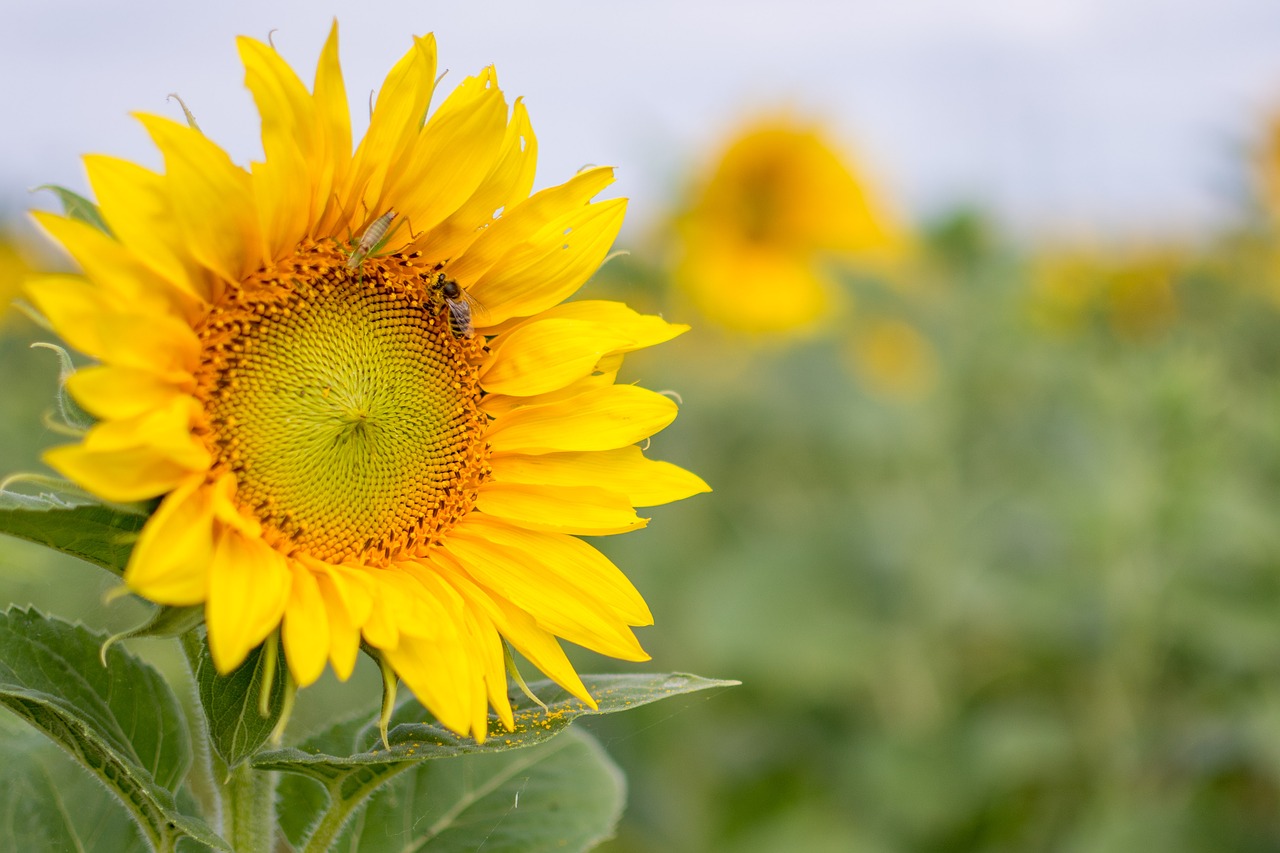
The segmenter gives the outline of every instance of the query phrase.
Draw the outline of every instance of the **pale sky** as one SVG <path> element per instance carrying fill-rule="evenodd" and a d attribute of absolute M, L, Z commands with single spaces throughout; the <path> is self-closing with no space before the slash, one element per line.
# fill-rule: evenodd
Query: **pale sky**
<path fill-rule="evenodd" d="M 727 129 L 751 116 L 783 109 L 825 125 L 903 210 L 920 217 L 966 199 L 981 202 L 1017 230 L 1110 229 L 1137 233 L 1202 226 L 1229 217 L 1238 201 L 1239 161 L 1269 108 L 1280 104 L 1280 3 L 1275 0 L 906 0 L 897 4 L 834 0 L 589 2 L 574 0 L 475 3 L 395 0 L 354 3 L 278 0 L 104 2 L 100 0 L 5 1 L 0 55 L 9 119 L 0 131 L 0 205 L 11 211 L 30 203 L 24 189 L 45 182 L 85 189 L 79 154 L 102 151 L 158 166 L 158 158 L 128 112 L 138 110 L 181 116 L 166 94 L 181 93 L 207 133 L 243 164 L 259 155 L 257 120 L 235 52 L 234 35 L 273 36 L 280 51 L 308 82 L 331 18 L 340 20 L 343 63 L 358 130 L 367 122 L 366 97 L 418 32 L 436 32 L 448 87 L 492 61 L 509 96 L 525 95 L 540 142 L 539 185 L 555 184 L 588 162 L 619 166 L 618 194 L 632 198 L 632 219 L 642 225 L 663 210 L 681 177 L 703 161 Z"/>

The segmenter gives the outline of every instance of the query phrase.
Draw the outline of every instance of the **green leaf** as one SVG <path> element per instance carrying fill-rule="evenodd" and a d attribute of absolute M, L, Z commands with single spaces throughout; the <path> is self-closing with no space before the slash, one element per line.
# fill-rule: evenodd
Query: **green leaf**
<path fill-rule="evenodd" d="M 372 797 L 367 808 L 348 824 L 335 848 L 354 853 L 390 853 L 414 849 L 436 853 L 469 853 L 476 850 L 517 853 L 570 853 L 589 849 L 612 836 L 624 804 L 626 787 L 623 775 L 592 736 L 570 731 L 566 736 L 527 750 L 494 755 L 475 755 L 444 762 L 424 762 L 395 779 Z"/>
<path fill-rule="evenodd" d="M 192 747 L 177 699 L 156 671 L 116 646 L 108 650 L 105 669 L 97 659 L 104 636 L 28 610 L 10 609 L 0 615 L 0 703 L 52 739 L 107 786 L 121 801 L 153 847 L 170 851 L 184 834 L 219 850 L 228 848 L 200 819 L 181 813 L 171 792 L 185 776 L 192 759 Z"/>
<path fill-rule="evenodd" d="M 27 495 L 0 489 L 0 532 L 31 541 L 78 557 L 121 576 L 138 534 L 149 516 L 142 506 L 107 504 L 69 483 L 45 478 L 24 478 L 40 486 L 39 495 Z"/>
<path fill-rule="evenodd" d="M 474 753 L 491 753 L 531 746 L 556 736 L 578 717 L 616 713 L 674 696 L 710 689 L 734 686 L 740 682 L 711 679 L 682 673 L 666 674 L 615 674 L 582 676 L 583 683 L 600 706 L 595 711 L 550 681 L 533 682 L 529 687 L 546 705 L 545 711 L 522 693 L 510 696 L 517 728 L 508 733 L 492 713 L 490 717 L 490 737 L 482 744 L 454 733 L 430 719 L 430 714 L 411 697 L 400 704 L 392 716 L 389 733 L 390 751 L 380 747 L 376 720 L 364 717 L 343 722 L 297 747 L 263 752 L 254 759 L 254 767 L 306 774 L 324 783 L 344 777 L 361 768 L 379 768 L 402 763 Z"/>
<path fill-rule="evenodd" d="M 253 759 L 254 768 L 300 774 L 320 782 L 328 794 L 329 805 L 316 830 L 331 839 L 370 794 L 396 775 L 425 760 L 473 754 L 494 754 L 539 744 L 561 734 L 577 717 L 619 712 L 673 696 L 735 685 L 739 682 L 708 679 L 686 674 L 585 675 L 582 680 L 600 707 L 593 710 L 548 680 L 529 685 L 547 706 L 545 711 L 522 693 L 510 696 L 517 726 L 511 733 L 502 728 L 495 715 L 490 717 L 490 736 L 482 745 L 467 737 L 460 737 L 429 718 L 425 709 L 412 697 L 401 703 L 393 715 L 389 733 L 390 751 L 381 747 L 376 720 L 371 715 L 342 722 L 303 743 L 300 747 L 262 752 Z"/>
<path fill-rule="evenodd" d="M 0 785 L 0 849 L 28 853 L 71 850 L 100 853 L 142 849 L 145 843 L 128 813 L 104 787 L 46 739 L 28 727 L 5 717 L 0 719 L 0 761 L 4 769 L 4 783 Z"/>
<path fill-rule="evenodd" d="M 36 187 L 36 190 L 49 190 L 57 195 L 63 207 L 64 213 L 67 217 L 89 224 L 108 235 L 112 234 L 103 217 L 97 205 L 93 202 L 68 189 L 55 185 L 47 184 Z"/>
<path fill-rule="evenodd" d="M 196 675 L 200 700 L 206 717 L 211 744 L 230 770 L 256 753 L 267 740 L 280 718 L 285 686 L 285 668 L 282 661 L 277 661 L 271 678 L 269 713 L 264 717 L 259 710 L 261 695 L 260 686 L 266 674 L 266 644 L 251 652 L 243 664 L 225 676 L 218 675 L 205 643 L 202 649 Z"/>

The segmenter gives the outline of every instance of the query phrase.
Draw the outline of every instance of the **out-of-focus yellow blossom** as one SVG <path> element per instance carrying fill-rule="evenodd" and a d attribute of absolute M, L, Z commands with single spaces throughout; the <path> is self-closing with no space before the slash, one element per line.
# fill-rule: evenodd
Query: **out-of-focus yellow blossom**
<path fill-rule="evenodd" d="M 1046 327 L 1061 332 L 1076 332 L 1095 318 L 1103 320 L 1119 337 L 1131 339 L 1150 338 L 1170 328 L 1176 321 L 1179 309 L 1173 283 L 1183 263 L 1182 254 L 1175 249 L 1164 247 L 1138 247 L 1110 250 L 1077 247 L 1068 249 L 1052 249 L 1041 253 L 1033 264 L 1031 306 L 1034 319 Z"/>
<path fill-rule="evenodd" d="M 882 267 L 903 257 L 907 243 L 905 230 L 869 190 L 866 183 L 816 129 L 777 119 L 755 124 L 731 140 L 686 215 L 678 222 L 681 251 L 675 274 L 680 287 L 706 317 L 734 331 L 764 334 L 801 334 L 814 330 L 842 308 L 841 293 L 826 268 L 834 262 Z"/>
<path fill-rule="evenodd" d="M 853 371 L 868 392 L 885 399 L 904 401 L 922 398 L 936 386 L 938 374 L 937 360 L 933 346 L 921 332 L 905 321 L 887 318 L 876 318 L 856 326 L 847 344 L 846 356 Z"/>
<path fill-rule="evenodd" d="M 13 306 L 14 300 L 20 295 L 20 287 L 24 278 L 32 269 L 14 244 L 7 239 L 0 237 L 0 323 L 4 323 L 14 315 Z"/>
<path fill-rule="evenodd" d="M 1280 305 L 1280 105 L 1267 118 L 1262 137 L 1256 150 L 1254 162 L 1257 185 L 1257 196 L 1266 217 L 1264 221 L 1265 228 L 1253 235 L 1261 238 L 1243 247 L 1237 246 L 1231 254 L 1232 259 L 1238 261 L 1245 257 L 1261 261 L 1261 275 L 1255 279 L 1261 283 L 1265 295 L 1275 304 Z"/>
<path fill-rule="evenodd" d="M 1256 162 L 1260 200 L 1271 218 L 1272 224 L 1280 224 L 1280 108 L 1271 114 L 1264 129 L 1264 134 L 1257 151 Z"/>

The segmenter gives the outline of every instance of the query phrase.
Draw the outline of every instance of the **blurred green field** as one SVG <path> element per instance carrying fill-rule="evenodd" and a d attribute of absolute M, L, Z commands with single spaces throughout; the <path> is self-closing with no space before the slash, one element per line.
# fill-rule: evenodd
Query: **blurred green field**
<path fill-rule="evenodd" d="M 681 395 L 682 416 L 653 442 L 651 455 L 684 465 L 711 482 L 715 493 L 653 510 L 649 529 L 596 542 L 628 572 L 652 605 L 658 625 L 640 632 L 656 671 L 681 670 L 744 681 L 736 689 L 682 698 L 593 722 L 592 729 L 629 774 L 631 803 L 611 853 L 647 851 L 1259 851 L 1280 849 L 1280 394 L 1280 315 L 1270 297 L 1273 249 L 1264 234 L 1236 235 L 1185 247 L 1157 324 L 1117 324 L 1113 302 L 1087 305 L 1061 326 L 1045 323 L 1036 302 L 1037 251 L 1010 244 L 972 213 L 941 222 L 924 235 L 905 288 L 845 274 L 859 317 L 893 317 L 911 324 L 931 345 L 937 373 L 930 391 L 906 400 L 872 393 L 850 368 L 846 342 L 837 332 L 789 346 L 757 347 L 702 326 L 671 344 L 628 358 L 623 379 Z M 100 603 L 111 580 L 98 570 L 11 539 L 0 540 L 0 596 L 116 630 L 137 622 L 144 608 L 131 602 Z M 45 335 L 25 319 L 11 317 L 0 343 L 0 471 L 35 470 L 40 448 L 60 440 L 40 424 L 57 375 L 52 353 L 27 348 Z M 638 254 L 607 265 L 586 295 L 609 294 L 683 322 L 667 299 L 663 271 Z M 377 693 L 365 664 L 351 687 L 327 680 L 300 695 L 295 732 Z M 579 655 L 583 670 L 634 670 L 635 666 Z"/>
<path fill-rule="evenodd" d="M 659 623 L 646 639 L 658 665 L 740 678 L 744 686 L 676 711 L 662 705 L 610 723 L 608 746 L 632 775 L 632 801 L 623 836 L 610 850 L 986 850 L 1273 850 L 1280 847 L 1280 526 L 1280 411 L 1277 407 L 1280 318 L 1267 298 L 1266 241 L 1240 239 L 1202 248 L 1170 282 L 1177 312 L 1165 329 L 1119 334 L 1101 310 L 1083 312 L 1075 329 L 1054 331 L 1035 321 L 1034 255 L 1003 246 L 979 219 L 961 215 L 931 232 L 909 296 L 850 280 L 864 312 L 892 313 L 917 325 L 934 344 L 940 373 L 933 393 L 913 403 L 885 402 L 867 394 L 844 368 L 838 340 L 828 338 L 780 352 L 719 352 L 696 331 L 632 367 L 653 388 L 675 387 L 685 399 L 680 421 L 655 441 L 655 451 L 699 471 L 717 492 L 662 511 L 648 530 L 604 543 L 651 599 Z"/>

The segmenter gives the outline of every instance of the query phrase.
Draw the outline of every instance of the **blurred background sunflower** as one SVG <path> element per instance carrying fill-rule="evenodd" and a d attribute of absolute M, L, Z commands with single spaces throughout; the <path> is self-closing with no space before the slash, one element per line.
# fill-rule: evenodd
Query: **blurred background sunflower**
<path fill-rule="evenodd" d="M 343 55 L 357 129 L 369 121 L 361 96 L 408 34 L 435 31 L 447 48 L 440 68 L 469 69 L 500 60 L 506 91 L 527 96 L 542 152 L 535 189 L 591 163 L 620 166 L 617 194 L 634 199 L 620 248 L 580 297 L 613 298 L 695 329 L 674 342 L 629 359 L 620 378 L 681 396 L 681 419 L 652 442 L 654 455 L 697 471 L 716 491 L 673 510 L 655 509 L 649 529 L 597 545 L 630 573 L 657 620 L 640 634 L 655 671 L 684 670 L 743 680 L 742 688 L 597 721 L 593 728 L 630 777 L 630 806 L 610 851 L 1212 851 L 1280 848 L 1280 353 L 1280 8 L 1263 0 L 919 3 L 649 4 L 620 12 L 559 0 L 548 4 L 498 4 L 498 13 L 390 1 L 342 11 Z M 0 200 L 25 261 L 46 269 L 17 213 L 55 200 L 25 190 L 46 181 L 85 191 L 78 153 L 94 149 L 146 163 L 154 155 L 125 113 L 140 106 L 159 112 L 175 90 L 239 163 L 259 157 L 252 99 L 224 97 L 236 69 L 234 34 L 273 35 L 286 60 L 305 66 L 331 22 L 299 2 L 236 2 L 186 9 L 148 1 L 123 12 L 72 0 L 11 11 L 0 56 L 22 132 L 0 134 Z M 58 366 L 49 353 L 26 348 L 48 334 L 12 312 L 0 338 L 0 471 L 36 470 L 39 451 L 61 440 L 42 425 Z M 133 602 L 100 603 L 104 580 L 91 568 L 9 539 L 0 544 L 4 596 L 114 630 L 138 621 Z M 313 727 L 360 690 L 335 691 L 327 677 L 300 701 L 293 725 Z"/>

